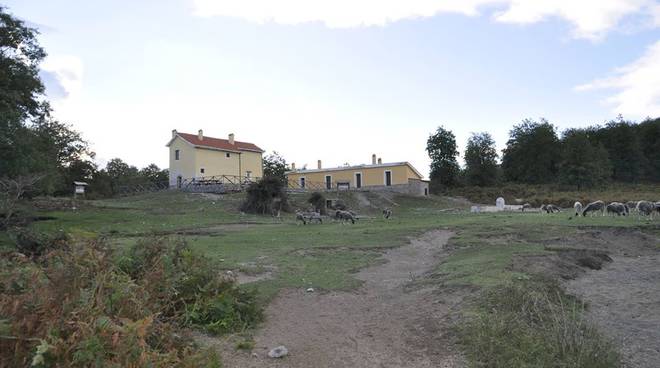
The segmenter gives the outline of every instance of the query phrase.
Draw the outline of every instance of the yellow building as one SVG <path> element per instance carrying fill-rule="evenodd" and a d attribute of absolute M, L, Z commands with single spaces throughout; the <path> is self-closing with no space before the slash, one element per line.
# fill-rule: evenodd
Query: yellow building
<path fill-rule="evenodd" d="M 169 172 L 170 187 L 180 187 L 182 182 L 187 179 L 219 176 L 223 175 L 245 179 L 260 178 L 263 174 L 262 155 L 264 151 L 254 144 L 245 142 L 236 141 L 233 134 L 229 134 L 228 139 L 222 139 L 204 136 L 202 129 L 196 134 L 180 133 L 173 129 L 171 140 L 166 144 L 169 149 Z"/>
<path fill-rule="evenodd" d="M 423 180 L 423 176 L 408 162 L 382 163 L 381 159 L 376 160 L 376 155 L 372 155 L 372 164 L 339 167 L 331 168 L 323 168 L 319 159 L 316 169 L 296 169 L 292 163 L 292 169 L 286 173 L 290 188 L 305 190 L 334 190 L 338 189 L 353 190 L 389 190 L 417 195 L 428 195 L 428 181 Z"/>

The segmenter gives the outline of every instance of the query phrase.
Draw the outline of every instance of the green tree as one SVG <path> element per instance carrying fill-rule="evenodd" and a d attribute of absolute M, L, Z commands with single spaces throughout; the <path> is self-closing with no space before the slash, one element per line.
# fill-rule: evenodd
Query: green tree
<path fill-rule="evenodd" d="M 643 178 L 643 170 L 646 165 L 646 161 L 641 148 L 640 139 L 638 135 L 638 127 L 634 123 L 624 120 L 621 115 L 615 120 L 608 122 L 604 127 L 597 129 L 596 133 L 594 137 L 596 142 L 603 145 L 607 151 L 612 165 L 612 178 L 617 181 L 628 182 L 636 182 Z"/>
<path fill-rule="evenodd" d="M 275 178 L 283 182 L 286 182 L 286 178 L 285 173 L 288 169 L 287 163 L 283 157 L 277 152 L 273 150 L 272 154 L 268 155 L 263 158 L 263 176 L 268 177 Z"/>
<path fill-rule="evenodd" d="M 465 161 L 465 179 L 468 185 L 483 186 L 491 186 L 497 181 L 498 167 L 497 161 L 498 156 L 494 141 L 489 133 L 484 132 L 482 133 L 473 133 L 469 139 L 466 148 L 464 157 Z"/>
<path fill-rule="evenodd" d="M 565 184 L 575 185 L 579 191 L 586 187 L 591 187 L 606 182 L 611 176 L 611 167 L 606 149 L 601 145 L 594 145 L 591 141 L 589 135 L 589 131 L 584 129 L 568 129 L 563 134 L 561 145 L 561 160 L 559 173 L 560 181 Z"/>
<path fill-rule="evenodd" d="M 644 170 L 645 174 L 644 177 L 648 180 L 656 182 L 660 182 L 660 118 L 655 119 L 648 119 L 639 124 L 637 130 L 642 152 L 645 157 L 645 162 L 646 164 Z"/>
<path fill-rule="evenodd" d="M 157 184 L 163 183 L 169 181 L 169 174 L 167 169 L 160 169 L 157 165 L 152 163 L 139 171 L 139 176 L 145 180 L 152 183 Z"/>
<path fill-rule="evenodd" d="M 458 153 L 455 136 L 452 132 L 440 126 L 435 133 L 430 135 L 427 141 L 427 145 L 426 150 L 431 160 L 430 175 L 430 188 L 433 193 L 438 193 L 444 187 L 451 187 L 457 185 L 460 169 L 457 160 Z"/>
<path fill-rule="evenodd" d="M 37 39 L 38 31 L 26 26 L 23 22 L 7 12 L 5 7 L 0 6 L 0 117 L 3 128 L 17 128 L 16 124 L 32 117 L 39 117 L 43 111 L 43 106 L 40 98 L 44 91 L 44 87 L 38 76 L 39 69 L 38 65 L 45 58 L 46 53 L 39 45 Z"/>
<path fill-rule="evenodd" d="M 37 30 L 27 27 L 24 23 L 8 13 L 4 7 L 0 6 L 0 176 L 12 178 L 36 175 L 41 178 L 36 185 L 39 192 L 50 194 L 68 191 L 71 183 L 67 182 L 67 172 L 72 163 L 90 159 L 93 155 L 88 149 L 87 143 L 81 138 L 80 134 L 67 125 L 59 122 L 51 116 L 51 109 L 44 97 L 44 87 L 38 75 L 40 63 L 46 54 L 37 41 Z"/>
<path fill-rule="evenodd" d="M 559 140 L 554 126 L 544 119 L 539 122 L 527 119 L 520 124 L 513 127 L 509 134 L 510 136 L 506 147 L 503 151 L 502 168 L 506 179 L 513 182 L 536 184 L 555 182 L 557 178 L 560 150 Z"/>

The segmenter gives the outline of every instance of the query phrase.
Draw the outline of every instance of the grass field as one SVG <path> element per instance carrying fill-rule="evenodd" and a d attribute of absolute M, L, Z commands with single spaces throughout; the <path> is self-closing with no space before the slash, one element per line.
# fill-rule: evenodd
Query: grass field
<path fill-rule="evenodd" d="M 258 275 L 267 271 L 269 277 L 242 286 L 256 291 L 262 303 L 267 303 L 283 288 L 314 288 L 321 291 L 354 289 L 362 284 L 352 273 L 369 265 L 380 262 L 380 257 L 388 249 L 406 244 L 410 238 L 434 229 L 449 229 L 455 233 L 448 244 L 453 250 L 434 270 L 424 282 L 455 286 L 467 286 L 481 290 L 495 290 L 510 284 L 514 280 L 526 280 L 533 276 L 511 267 L 513 258 L 523 255 L 541 255 L 553 253 L 545 246 L 549 240 L 569 236 L 585 229 L 631 228 L 650 234 L 660 234 L 660 221 L 625 217 L 591 217 L 570 219 L 570 213 L 547 215 L 536 213 L 492 213 L 472 214 L 467 211 L 468 202 L 442 197 L 421 198 L 399 195 L 387 196 L 371 193 L 354 194 L 344 193 L 342 199 L 363 217 L 354 225 L 345 225 L 332 221 L 304 226 L 296 223 L 293 214 L 284 214 L 282 218 L 242 214 L 239 209 L 242 198 L 241 194 L 220 196 L 164 192 L 125 198 L 83 202 L 78 210 L 38 210 L 36 214 L 55 218 L 31 223 L 32 230 L 45 233 L 63 230 L 79 240 L 102 238 L 119 248 L 134 244 L 143 238 L 158 237 L 182 239 L 214 262 L 219 272 L 229 270 L 248 275 Z M 293 194 L 290 200 L 295 208 L 306 208 L 307 194 Z M 386 206 L 394 209 L 393 219 L 385 220 L 380 215 L 380 209 Z M 7 234 L 0 234 L 0 244 L 8 245 L 11 240 Z"/>
<path fill-rule="evenodd" d="M 32 228 L 40 232 L 64 231 L 80 239 L 102 237 L 119 246 L 132 244 L 142 237 L 155 236 L 183 238 L 192 246 L 217 261 L 219 270 L 242 269 L 248 272 L 256 272 L 263 269 L 274 269 L 273 278 L 255 284 L 267 299 L 281 288 L 313 286 L 320 289 L 349 289 L 360 285 L 350 272 L 374 263 L 385 249 L 405 244 L 409 238 L 435 228 L 448 228 L 457 231 L 450 244 L 460 249 L 437 268 L 451 283 L 490 286 L 509 280 L 514 275 L 505 269 L 513 255 L 519 253 L 541 253 L 546 251 L 536 241 L 573 231 L 578 227 L 593 226 L 648 227 L 648 231 L 658 231 L 653 223 L 630 218 L 592 217 L 568 220 L 569 214 L 548 215 L 513 213 L 471 214 L 464 210 L 467 204 L 439 197 L 423 198 L 396 196 L 384 203 L 382 196 L 366 194 L 369 205 L 359 205 L 360 200 L 346 193 L 343 199 L 353 208 L 360 207 L 359 213 L 367 217 L 350 226 L 334 223 L 302 226 L 289 214 L 280 219 L 242 214 L 238 209 L 242 199 L 241 195 L 228 195 L 221 197 L 169 192 L 116 199 L 85 202 L 81 209 L 39 212 L 56 219 L 32 223 Z M 386 205 L 394 208 L 394 219 L 386 220 L 379 217 L 379 209 Z M 307 196 L 301 194 L 292 196 L 294 206 L 304 207 Z"/>

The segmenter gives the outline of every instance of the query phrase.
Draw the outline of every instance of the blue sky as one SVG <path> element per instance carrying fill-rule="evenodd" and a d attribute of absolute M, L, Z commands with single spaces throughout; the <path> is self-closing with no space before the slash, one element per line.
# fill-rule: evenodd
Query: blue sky
<path fill-rule="evenodd" d="M 4 1 L 12 13 L 41 29 L 40 41 L 49 54 L 42 73 L 58 117 L 78 128 L 91 143 L 100 163 L 117 156 L 140 167 L 152 162 L 167 167 L 167 142 L 171 129 L 194 133 L 200 128 L 209 136 L 224 137 L 233 131 L 238 140 L 252 141 L 268 151 L 277 150 L 290 162 L 314 167 L 317 159 L 322 159 L 325 166 L 366 163 L 374 152 L 387 161 L 410 161 L 423 173 L 427 173 L 429 162 L 424 151 L 426 138 L 440 124 L 454 131 L 462 148 L 471 132 L 489 131 L 502 149 L 510 127 L 525 118 L 545 117 L 560 128 L 598 124 L 622 114 L 632 120 L 660 116 L 660 3 L 646 0 L 420 0 L 414 1 L 280 0 L 56 1 Z"/>

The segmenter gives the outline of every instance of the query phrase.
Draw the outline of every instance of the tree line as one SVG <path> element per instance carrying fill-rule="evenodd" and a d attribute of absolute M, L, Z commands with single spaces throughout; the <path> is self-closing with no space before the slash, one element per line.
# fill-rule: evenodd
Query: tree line
<path fill-rule="evenodd" d="M 89 190 L 93 196 L 110 196 L 116 193 L 121 186 L 162 182 L 168 180 L 168 172 L 152 164 L 142 169 L 131 166 L 119 159 L 110 160 L 103 169 L 94 162 L 95 155 L 81 135 L 67 124 L 59 121 L 53 117 L 51 108 L 45 94 L 45 87 L 39 76 L 39 65 L 47 55 L 37 40 L 38 31 L 25 25 L 23 21 L 8 13 L 4 7 L 0 6 L 0 182 L 0 190 L 7 196 L 13 191 L 26 189 L 21 183 L 29 183 L 30 189 L 26 194 L 64 195 L 72 193 L 74 181 L 87 181 L 90 185 Z"/>
<path fill-rule="evenodd" d="M 464 155 L 464 167 L 458 164 L 458 152 L 455 135 L 442 126 L 429 136 L 426 149 L 432 162 L 430 171 L 431 191 L 437 193 L 449 188 L 460 186 L 492 186 L 506 182 L 525 184 L 560 184 L 573 186 L 578 190 L 611 182 L 638 183 L 643 182 L 660 183 L 660 118 L 647 119 L 640 123 L 624 120 L 621 116 L 603 125 L 597 125 L 584 128 L 569 128 L 560 133 L 557 127 L 544 119 L 537 121 L 527 119 L 511 128 L 506 146 L 499 156 L 491 135 L 487 132 L 473 133 L 468 140 Z"/>

